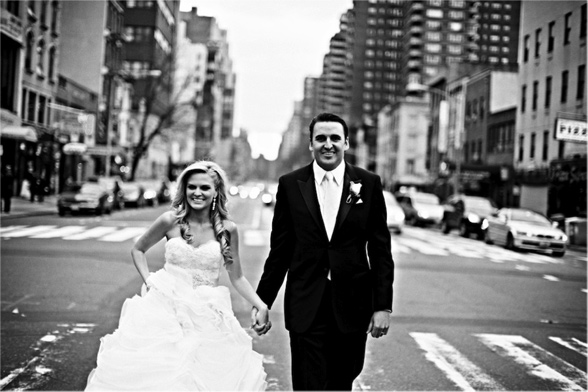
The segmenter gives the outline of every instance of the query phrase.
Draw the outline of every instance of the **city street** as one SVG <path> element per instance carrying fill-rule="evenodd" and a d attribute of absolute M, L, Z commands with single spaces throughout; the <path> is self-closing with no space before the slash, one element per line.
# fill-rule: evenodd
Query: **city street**
<path fill-rule="evenodd" d="M 587 342 L 586 331 L 586 253 L 570 249 L 562 259 L 535 253 L 515 252 L 476 240 L 459 237 L 455 231 L 445 236 L 436 228 L 406 227 L 401 235 L 393 234 L 393 253 L 396 265 L 394 308 L 390 331 L 386 337 L 379 339 L 368 338 L 368 350 L 364 370 L 354 386 L 355 390 L 586 390 Z M 100 337 L 115 330 L 123 301 L 139 292 L 141 281 L 129 256 L 132 243 L 166 207 L 125 210 L 99 217 L 43 215 L 3 217 L 0 230 L 1 246 L 2 345 L 0 390 L 83 390 L 88 374 L 94 366 Z M 273 209 L 257 200 L 231 198 L 229 208 L 240 229 L 241 256 L 246 277 L 256 288 L 267 255 Z M 283 325 L 282 292 L 270 314 L 273 326 L 268 335 L 257 337 L 252 333 L 254 349 L 263 354 L 269 390 L 291 390 L 288 334 Z M 248 330 L 250 306 L 231 289 L 234 310 L 243 328 Z M 147 254 L 151 271 L 163 266 L 163 240 Z M 221 283 L 230 286 L 225 272 Z"/>

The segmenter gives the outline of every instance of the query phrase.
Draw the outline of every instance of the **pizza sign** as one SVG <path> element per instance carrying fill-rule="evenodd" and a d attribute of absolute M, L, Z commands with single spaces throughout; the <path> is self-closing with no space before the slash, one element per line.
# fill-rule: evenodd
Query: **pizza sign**
<path fill-rule="evenodd" d="M 555 131 L 555 139 L 560 140 L 576 142 L 580 142 L 587 143 L 587 123 L 585 120 L 583 121 L 559 118 L 556 120 Z"/>

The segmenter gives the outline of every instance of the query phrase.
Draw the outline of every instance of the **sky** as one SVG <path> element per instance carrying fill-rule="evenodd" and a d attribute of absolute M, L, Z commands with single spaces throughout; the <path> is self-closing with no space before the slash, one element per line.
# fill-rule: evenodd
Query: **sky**
<path fill-rule="evenodd" d="M 353 6 L 353 0 L 181 0 L 181 11 L 188 11 L 193 7 L 197 7 L 199 16 L 214 16 L 220 28 L 226 30 L 229 50 L 237 80 L 235 96 L 235 130 L 244 129 L 248 132 L 253 156 L 257 157 L 260 153 L 270 160 L 276 159 L 281 138 L 293 113 L 294 102 L 302 99 L 304 77 L 321 75 L 324 55 L 328 53 L 330 38 L 339 31 L 340 16 Z"/>

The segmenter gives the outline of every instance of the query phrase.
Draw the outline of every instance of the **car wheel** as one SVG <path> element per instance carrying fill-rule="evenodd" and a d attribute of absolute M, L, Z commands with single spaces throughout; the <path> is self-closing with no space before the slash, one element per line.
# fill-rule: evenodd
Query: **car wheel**
<path fill-rule="evenodd" d="M 465 237 L 469 237 L 469 233 L 467 229 L 466 224 L 463 222 L 461 222 L 459 228 L 459 232 L 460 236 Z"/>
<path fill-rule="evenodd" d="M 441 232 L 444 234 L 448 234 L 450 232 L 450 228 L 446 221 L 444 219 L 441 223 Z"/>
<path fill-rule="evenodd" d="M 493 242 L 490 236 L 489 231 L 488 229 L 487 229 L 483 231 L 483 238 L 485 243 L 488 244 L 493 244 Z"/>
<path fill-rule="evenodd" d="M 565 251 L 554 251 L 552 254 L 553 257 L 563 257 L 565 255 Z"/>
<path fill-rule="evenodd" d="M 65 213 L 64 209 L 60 208 L 59 210 L 58 208 L 58 215 L 60 216 L 64 216 L 65 214 Z"/>
<path fill-rule="evenodd" d="M 516 248 L 514 244 L 514 238 L 512 234 L 513 233 L 508 233 L 507 240 L 506 238 L 505 248 L 511 250 L 515 250 Z"/>
<path fill-rule="evenodd" d="M 100 206 L 96 208 L 95 212 L 97 216 L 99 216 L 103 214 L 103 208 L 104 207 Z"/>

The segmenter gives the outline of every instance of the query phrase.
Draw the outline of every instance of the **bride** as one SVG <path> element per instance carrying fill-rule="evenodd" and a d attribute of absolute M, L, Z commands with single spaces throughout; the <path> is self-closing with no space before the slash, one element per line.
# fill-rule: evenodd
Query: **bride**
<path fill-rule="evenodd" d="M 134 263 L 144 282 L 141 295 L 126 300 L 122 308 L 118 329 L 102 338 L 97 358 L 97 366 L 89 375 L 86 390 L 265 390 L 267 383 L 261 355 L 252 350 L 252 339 L 243 329 L 233 314 L 228 287 L 218 286 L 222 264 L 227 269 L 232 285 L 255 308 L 251 315 L 253 328 L 260 336 L 271 328 L 268 309 L 243 275 L 238 251 L 239 241 L 236 224 L 227 219 L 225 173 L 215 162 L 200 161 L 188 166 L 178 177 L 177 191 L 172 203 L 173 211 L 164 212 L 136 243 L 131 252 Z M 164 237 L 168 238 L 165 247 L 165 266 L 154 274 L 149 272 L 145 252 Z"/>

